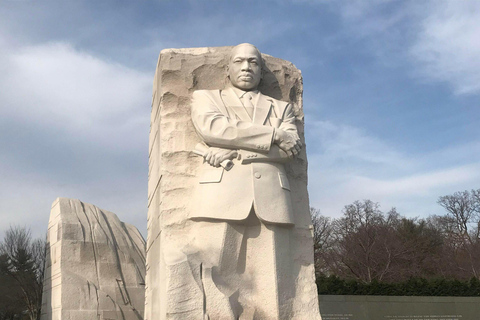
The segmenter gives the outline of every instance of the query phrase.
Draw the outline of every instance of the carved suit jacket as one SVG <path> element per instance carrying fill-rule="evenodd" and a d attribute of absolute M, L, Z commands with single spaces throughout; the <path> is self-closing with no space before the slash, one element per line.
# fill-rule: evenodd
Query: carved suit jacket
<path fill-rule="evenodd" d="M 221 167 L 215 168 L 204 162 L 200 171 L 198 183 L 195 190 L 194 201 L 196 208 L 190 216 L 191 220 L 206 218 L 227 221 L 243 220 L 247 218 L 253 205 L 257 217 L 266 223 L 279 224 L 294 224 L 289 182 L 283 164 L 290 160 L 284 151 L 279 148 L 273 141 L 275 126 L 297 136 L 296 120 L 292 105 L 259 93 L 254 104 L 253 120 L 249 115 L 239 98 L 231 88 L 223 90 L 198 90 L 193 93 L 191 107 L 192 120 L 198 135 L 208 146 L 238 150 L 239 157 L 233 160 L 234 164 L 233 168 L 227 171 Z"/>

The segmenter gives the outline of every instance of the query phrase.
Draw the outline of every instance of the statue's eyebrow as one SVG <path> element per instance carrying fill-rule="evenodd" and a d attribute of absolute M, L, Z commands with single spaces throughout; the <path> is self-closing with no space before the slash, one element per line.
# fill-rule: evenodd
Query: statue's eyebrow
<path fill-rule="evenodd" d="M 235 57 L 230 61 L 234 61 L 241 60 L 241 61 L 246 60 L 250 62 L 252 61 L 256 61 L 257 62 L 261 60 L 258 57 L 254 56 L 248 57 L 241 56 L 237 56 Z"/>

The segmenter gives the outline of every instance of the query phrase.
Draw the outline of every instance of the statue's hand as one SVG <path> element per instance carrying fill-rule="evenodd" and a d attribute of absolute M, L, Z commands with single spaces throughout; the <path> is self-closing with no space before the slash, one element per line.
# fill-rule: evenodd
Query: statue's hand
<path fill-rule="evenodd" d="M 275 131 L 274 141 L 279 147 L 281 149 L 285 151 L 289 157 L 297 156 L 303 146 L 298 136 L 277 128 Z"/>
<path fill-rule="evenodd" d="M 221 163 L 225 160 L 231 160 L 237 157 L 239 153 L 235 150 L 212 147 L 209 147 L 208 151 L 205 153 L 204 157 L 207 162 L 211 165 L 215 167 L 219 167 Z"/>

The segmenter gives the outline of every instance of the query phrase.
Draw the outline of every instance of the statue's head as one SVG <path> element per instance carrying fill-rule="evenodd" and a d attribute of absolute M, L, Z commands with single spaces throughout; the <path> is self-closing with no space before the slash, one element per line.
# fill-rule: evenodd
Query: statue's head
<path fill-rule="evenodd" d="M 257 89 L 262 77 L 263 60 L 259 51 L 255 46 L 247 43 L 243 43 L 234 47 L 231 52 L 227 68 L 228 76 L 232 85 L 244 91 L 248 91 Z"/>

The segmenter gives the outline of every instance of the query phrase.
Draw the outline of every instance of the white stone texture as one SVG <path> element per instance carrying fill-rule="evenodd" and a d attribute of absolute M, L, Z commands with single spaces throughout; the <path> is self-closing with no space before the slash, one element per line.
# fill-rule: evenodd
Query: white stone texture
<path fill-rule="evenodd" d="M 52 205 L 47 237 L 47 251 L 42 303 L 42 311 L 41 320 L 84 320 L 89 319 L 132 320 L 143 319 L 145 296 L 145 240 L 134 226 L 121 222 L 115 214 L 75 199 L 57 198 Z"/>
<path fill-rule="evenodd" d="M 194 221 L 188 217 L 203 216 L 197 213 L 202 210 L 195 198 L 203 158 L 192 152 L 201 140 L 197 134 L 191 119 L 191 105 L 192 93 L 197 90 L 223 89 L 227 83 L 226 68 L 232 47 L 172 49 L 163 50 L 160 54 L 154 79 L 149 150 L 147 262 L 145 320 L 181 319 L 209 319 L 234 319 L 240 314 L 240 319 L 280 319 L 317 320 L 321 319 L 318 306 L 318 299 L 314 276 L 312 231 L 307 188 L 307 162 L 305 146 L 296 159 L 286 164 L 285 169 L 290 186 L 294 220 L 294 226 L 287 227 L 276 224 L 263 224 L 257 219 L 247 228 L 241 223 Z M 298 134 L 304 144 L 304 131 L 302 101 L 302 74 L 292 63 L 263 54 L 267 69 L 259 88 L 261 93 L 279 100 L 293 103 Z M 230 292 L 231 286 L 222 286 L 218 277 L 228 279 L 232 284 L 238 282 L 238 291 Z M 241 306 L 232 314 L 229 302 L 237 299 Z M 230 268 L 233 274 L 217 274 L 220 269 L 224 272 Z M 240 259 L 231 266 L 230 256 Z M 237 262 L 242 265 L 243 270 L 238 270 Z"/>

